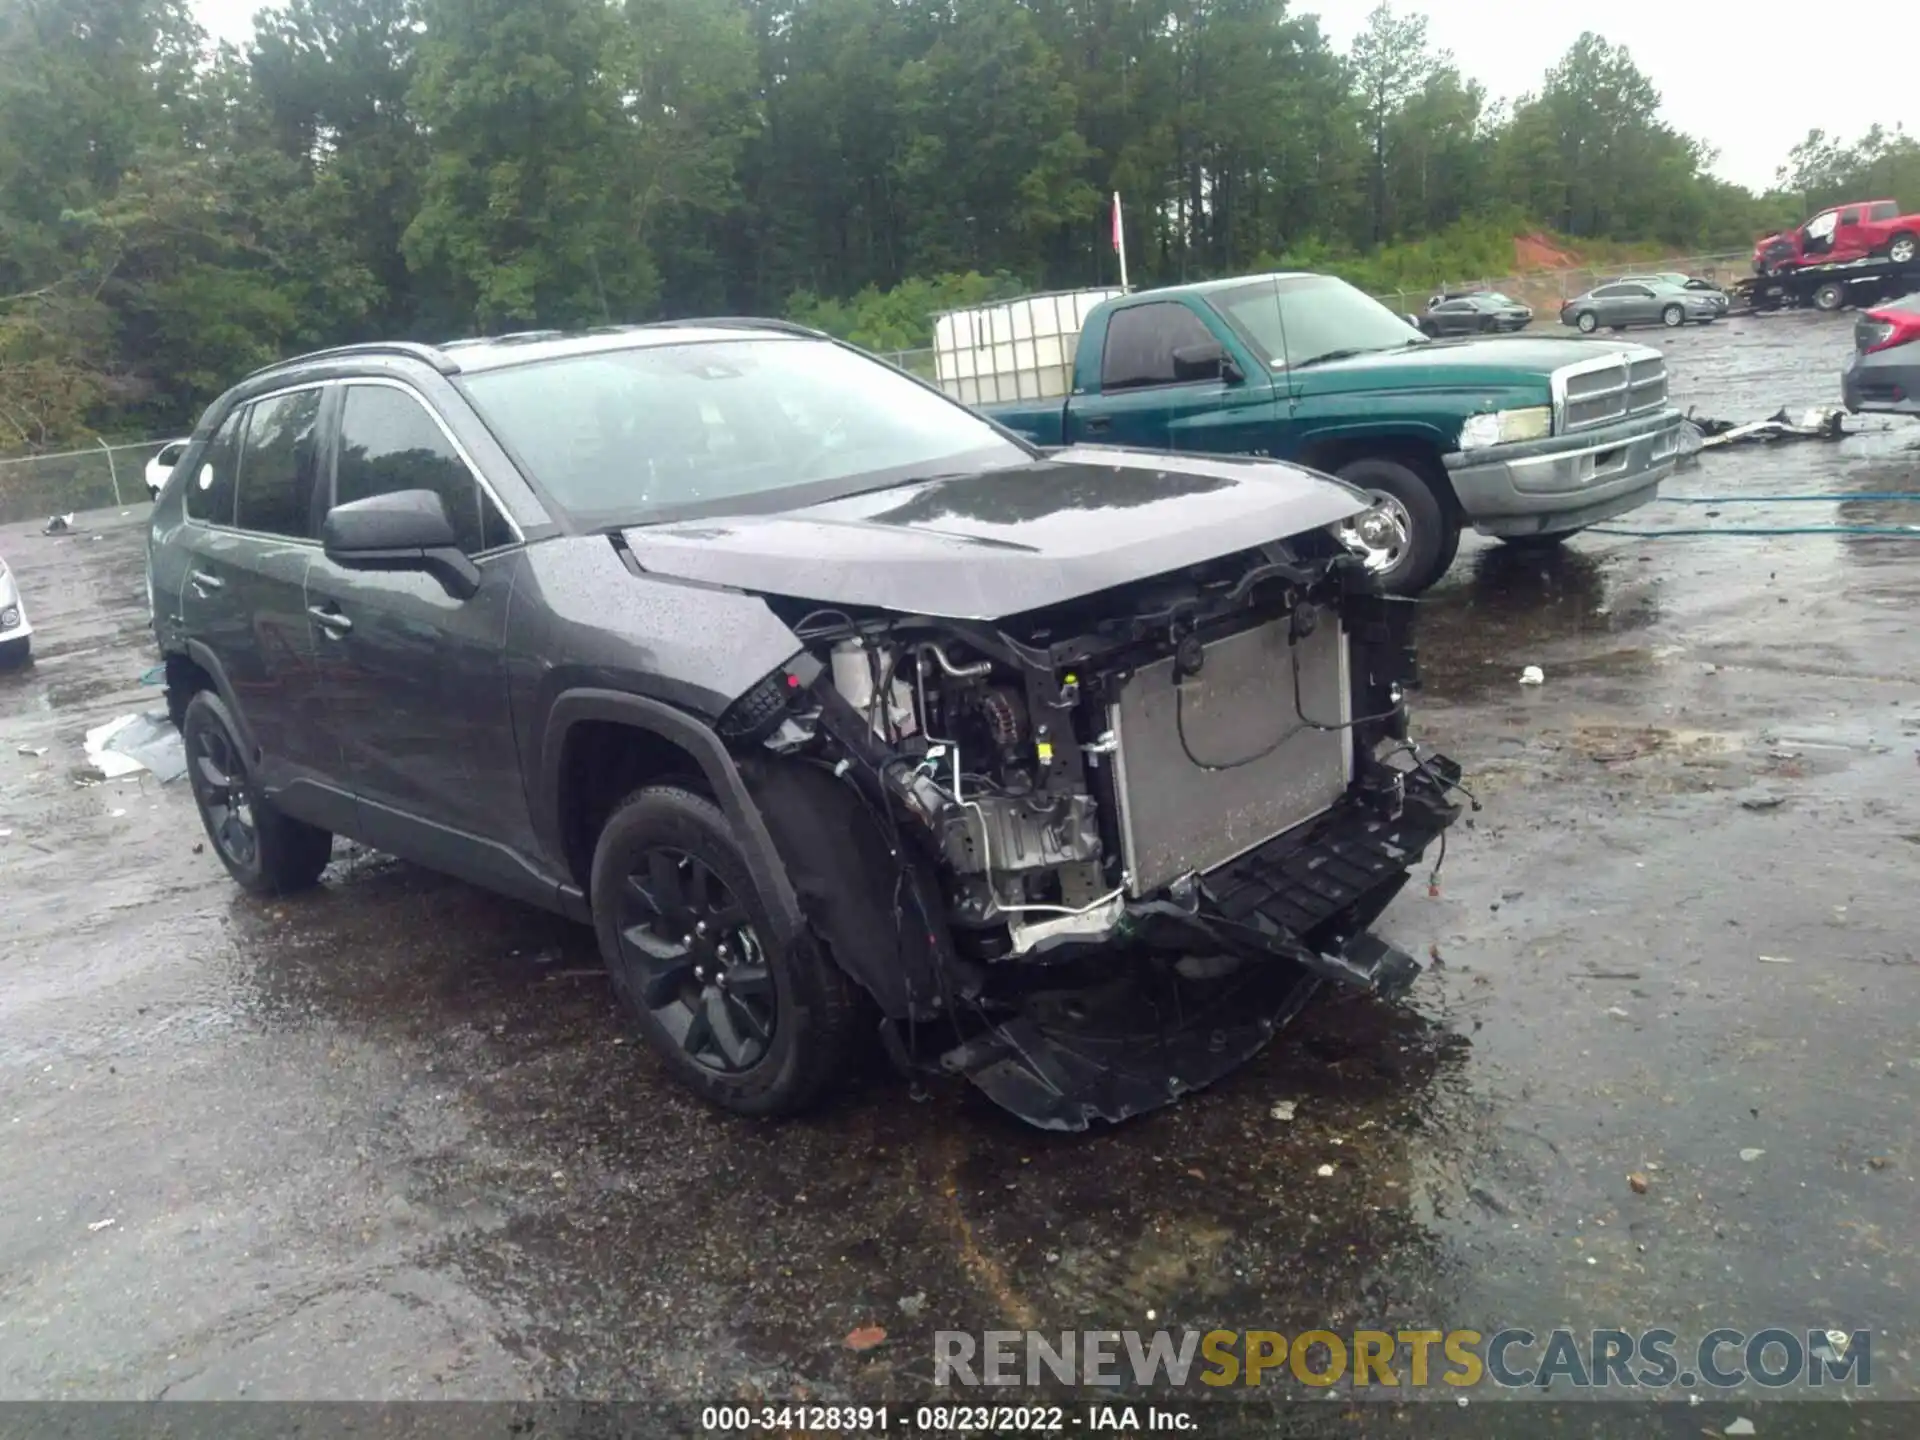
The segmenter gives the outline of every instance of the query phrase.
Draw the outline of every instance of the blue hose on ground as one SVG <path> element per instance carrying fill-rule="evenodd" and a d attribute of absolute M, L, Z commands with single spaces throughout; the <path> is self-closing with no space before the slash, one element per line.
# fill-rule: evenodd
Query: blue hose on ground
<path fill-rule="evenodd" d="M 1882 525 L 1836 525 L 1780 527 L 1689 527 L 1666 529 L 1645 529 L 1596 526 L 1589 527 L 1588 533 L 1641 539 L 1710 536 L 1763 537 L 1810 535 L 1842 535 L 1895 536 L 1920 540 L 1920 525 L 1904 526 Z"/>
<path fill-rule="evenodd" d="M 1886 502 L 1891 501 L 1920 501 L 1920 492 L 1863 492 L 1834 494 L 1792 495 L 1744 494 L 1725 497 L 1681 495 L 1659 495 L 1652 503 L 1669 503 L 1703 505 L 1715 505 L 1749 503 L 1838 503 L 1848 501 Z"/>

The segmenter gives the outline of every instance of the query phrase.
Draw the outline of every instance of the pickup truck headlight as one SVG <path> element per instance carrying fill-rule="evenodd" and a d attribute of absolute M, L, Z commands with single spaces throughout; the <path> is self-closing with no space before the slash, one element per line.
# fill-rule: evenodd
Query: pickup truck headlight
<path fill-rule="evenodd" d="M 1462 426 L 1459 444 L 1463 451 L 1548 438 L 1551 434 L 1552 412 L 1548 405 L 1472 415 Z"/>

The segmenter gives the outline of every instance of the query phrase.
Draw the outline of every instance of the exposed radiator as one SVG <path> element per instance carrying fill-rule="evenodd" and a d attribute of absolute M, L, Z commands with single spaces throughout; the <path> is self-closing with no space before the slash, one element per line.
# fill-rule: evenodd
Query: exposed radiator
<path fill-rule="evenodd" d="M 1142 669 L 1126 682 L 1108 715 L 1118 743 L 1115 759 L 1124 858 L 1131 894 L 1146 895 L 1193 871 L 1203 874 L 1329 809 L 1346 791 L 1352 775 L 1351 730 L 1323 731 L 1302 724 L 1298 712 L 1321 724 L 1343 723 L 1351 718 L 1347 639 L 1335 616 L 1324 613 L 1313 633 L 1298 642 L 1300 701 L 1297 713 L 1288 621 L 1281 620 L 1216 641 L 1205 649 L 1203 666 L 1176 689 L 1171 658 Z"/>

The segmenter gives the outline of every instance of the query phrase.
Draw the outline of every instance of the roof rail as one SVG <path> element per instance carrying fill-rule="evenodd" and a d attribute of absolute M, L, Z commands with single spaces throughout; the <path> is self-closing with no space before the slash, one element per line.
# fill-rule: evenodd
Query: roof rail
<path fill-rule="evenodd" d="M 397 356 L 419 360 L 430 365 L 444 376 L 458 374 L 461 366 L 439 347 L 414 342 L 382 341 L 339 346 L 286 358 L 255 371 L 245 378 L 250 379 L 293 365 L 321 360 L 362 356 Z"/>
<path fill-rule="evenodd" d="M 769 330 L 814 338 L 831 338 L 824 331 L 789 320 L 754 317 L 733 316 L 729 317 L 692 317 L 656 322 L 631 328 L 700 328 Z"/>

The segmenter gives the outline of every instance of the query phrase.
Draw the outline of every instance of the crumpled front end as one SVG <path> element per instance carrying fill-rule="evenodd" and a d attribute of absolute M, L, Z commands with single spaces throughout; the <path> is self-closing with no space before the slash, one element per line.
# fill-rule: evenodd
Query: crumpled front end
<path fill-rule="evenodd" d="M 1065 1130 L 1136 1115 L 1219 1078 L 1257 1051 L 1323 982 L 1397 995 L 1419 971 L 1412 958 L 1366 933 L 1458 810 L 1449 798 L 1459 772 L 1409 742 L 1405 695 L 1417 685 L 1410 632 L 1413 602 L 1383 596 L 1360 560 L 1317 531 L 1020 615 L 980 622 L 793 605 L 790 622 L 809 648 L 721 719 L 723 737 L 811 764 L 807 801 L 763 797 L 776 838 L 822 812 L 824 775 L 859 797 L 845 824 L 877 829 L 876 863 L 895 869 L 836 956 L 880 1001 L 893 1054 L 904 1065 L 962 1075 L 1034 1125 Z M 785 845 L 802 890 L 831 898 L 846 882 L 808 877 L 821 843 L 797 838 Z"/>

